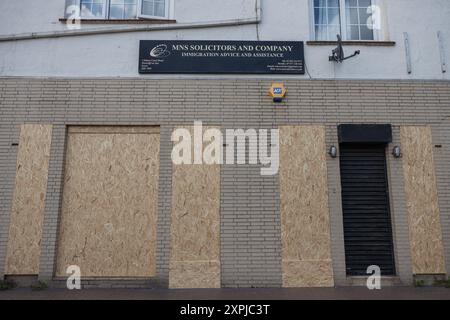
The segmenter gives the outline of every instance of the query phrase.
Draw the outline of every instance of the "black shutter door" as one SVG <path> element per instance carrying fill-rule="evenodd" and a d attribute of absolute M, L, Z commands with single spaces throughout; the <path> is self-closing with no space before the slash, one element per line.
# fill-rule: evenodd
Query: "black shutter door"
<path fill-rule="evenodd" d="M 346 271 L 348 275 L 366 275 L 367 267 L 371 265 L 379 265 L 382 275 L 395 275 L 395 270 L 390 212 L 386 166 L 385 145 L 377 145 L 341 144 L 340 149 L 340 159 L 344 229 L 346 265 Z"/>

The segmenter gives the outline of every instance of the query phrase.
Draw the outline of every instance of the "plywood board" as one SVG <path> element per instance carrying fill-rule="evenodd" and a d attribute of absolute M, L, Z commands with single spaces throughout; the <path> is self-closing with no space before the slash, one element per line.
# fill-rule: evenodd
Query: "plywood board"
<path fill-rule="evenodd" d="M 174 288 L 220 288 L 220 181 L 220 165 L 212 165 L 200 164 L 198 165 L 173 165 L 172 182 L 171 246 L 171 257 L 169 277 L 169 287 Z M 193 128 L 189 128 L 193 138 Z M 204 130 L 209 129 L 204 126 Z"/>
<path fill-rule="evenodd" d="M 331 259 L 325 260 L 286 260 L 284 259 L 282 263 L 283 275 L 283 287 L 330 287 L 334 285 L 333 274 L 333 268 Z"/>
<path fill-rule="evenodd" d="M 406 200 L 407 206 L 411 252 L 413 274 L 441 274 L 445 273 L 445 268 L 439 207 L 432 144 L 431 127 L 420 127 L 406 126 L 401 128 L 401 144 L 403 156 L 402 160 L 404 172 Z"/>
<path fill-rule="evenodd" d="M 220 260 L 209 260 L 207 261 L 171 261 L 170 266 L 170 288 L 220 288 Z"/>
<path fill-rule="evenodd" d="M 321 126 L 282 126 L 280 130 L 280 201 L 282 236 L 282 278 L 284 287 L 314 287 L 333 286 L 333 273 L 331 265 L 330 232 L 330 224 L 328 204 L 325 129 Z"/>
<path fill-rule="evenodd" d="M 42 226 L 44 215 L 48 175 L 48 169 L 52 135 L 52 125 L 28 124 L 23 124 L 21 128 L 17 160 L 17 168 L 14 193 L 13 197 L 5 273 L 12 275 L 33 275 L 39 273 L 39 269 L 40 247 L 42 235 Z"/>
<path fill-rule="evenodd" d="M 150 127 L 137 130 L 133 127 L 75 127 L 69 129 L 67 145 L 63 196 L 57 262 L 56 276 L 66 276 L 66 268 L 70 265 L 79 265 L 83 277 L 151 277 L 156 275 L 156 244 L 159 170 L 160 137 L 157 129 Z"/>

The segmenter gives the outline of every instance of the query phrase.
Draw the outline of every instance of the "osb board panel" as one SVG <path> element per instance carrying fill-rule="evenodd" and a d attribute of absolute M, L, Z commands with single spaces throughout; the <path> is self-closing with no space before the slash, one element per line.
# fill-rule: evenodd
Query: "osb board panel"
<path fill-rule="evenodd" d="M 282 264 L 283 272 L 283 287 L 330 287 L 334 286 L 332 263 L 331 260 L 310 261 L 306 260 L 283 260 Z"/>
<path fill-rule="evenodd" d="M 156 274 L 156 245 L 159 169 L 160 134 L 136 133 L 132 127 L 129 132 L 111 133 L 102 127 L 93 127 L 83 133 L 79 133 L 69 130 L 67 145 L 64 184 L 57 262 L 56 276 L 66 276 L 66 268 L 70 265 L 80 265 L 82 275 L 86 277 L 150 277 Z M 97 129 L 99 133 L 92 133 Z"/>
<path fill-rule="evenodd" d="M 17 168 L 14 193 L 13 197 L 5 273 L 12 275 L 24 275 L 39 274 L 39 269 L 40 247 L 45 204 L 52 133 L 52 125 L 26 124 L 21 126 L 19 145 L 17 159 Z"/>
<path fill-rule="evenodd" d="M 171 261 L 170 266 L 170 288 L 220 288 L 220 261 Z"/>
<path fill-rule="evenodd" d="M 438 196 L 436 182 L 432 143 L 431 128 L 427 127 L 417 127 L 407 126 L 401 128 L 401 142 L 403 157 L 403 164 L 410 239 L 411 248 L 412 266 L 414 274 L 436 274 L 445 273 L 445 268 L 440 217 L 440 212 L 438 204 Z"/>
<path fill-rule="evenodd" d="M 220 287 L 220 173 L 220 165 L 203 165 L 173 165 L 172 180 L 171 244 L 171 259 L 169 275 L 169 287 L 174 288 L 181 288 L 185 287 L 196 288 Z M 190 126 L 191 135 L 193 138 L 193 130 Z M 209 128 L 204 126 L 204 130 Z M 194 156 L 192 151 L 192 161 Z"/>
<path fill-rule="evenodd" d="M 329 210 L 328 205 L 325 130 L 323 126 L 282 126 L 280 130 L 280 202 L 282 235 L 283 286 L 287 287 L 298 286 L 316 287 L 333 285 L 333 273 L 331 267 L 323 267 L 330 265 L 331 258 Z M 312 268 L 317 271 L 311 272 Z"/>

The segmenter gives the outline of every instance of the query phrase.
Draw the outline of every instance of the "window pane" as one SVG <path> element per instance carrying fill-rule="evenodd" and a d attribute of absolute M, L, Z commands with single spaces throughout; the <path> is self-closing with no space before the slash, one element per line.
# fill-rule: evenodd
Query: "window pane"
<path fill-rule="evenodd" d="M 131 19 L 136 18 L 137 14 L 136 9 L 136 5 L 125 5 L 125 9 L 124 16 L 125 19 Z"/>
<path fill-rule="evenodd" d="M 366 25 L 368 20 L 371 16 L 372 15 L 367 13 L 367 9 L 361 9 L 360 7 L 359 12 L 359 19 L 361 25 Z"/>
<path fill-rule="evenodd" d="M 112 19 L 131 19 L 136 18 L 137 14 L 137 0 L 110 0 L 110 5 L 109 18 Z"/>
<path fill-rule="evenodd" d="M 102 0 L 80 0 L 80 3 L 83 5 L 91 5 L 93 3 L 101 3 L 104 1 Z"/>
<path fill-rule="evenodd" d="M 165 5 L 164 1 L 155 1 L 155 16 L 165 17 Z"/>
<path fill-rule="evenodd" d="M 92 2 L 90 1 L 82 0 L 81 3 L 81 7 L 84 8 L 88 8 L 86 9 L 91 10 Z"/>
<path fill-rule="evenodd" d="M 314 7 L 326 7 L 326 4 L 327 0 L 314 0 Z"/>
<path fill-rule="evenodd" d="M 371 0 L 359 0 L 359 7 L 362 8 L 366 8 L 367 10 L 367 6 L 368 8 L 371 4 Z"/>
<path fill-rule="evenodd" d="M 113 5 L 111 5 L 110 10 L 110 19 L 122 19 L 123 17 L 123 6 Z"/>
<path fill-rule="evenodd" d="M 336 40 L 336 34 L 340 34 L 340 24 L 341 20 L 340 15 L 340 0 L 314 0 L 314 10 L 315 36 L 316 40 Z"/>
<path fill-rule="evenodd" d="M 339 7 L 339 0 L 328 0 L 327 5 L 328 3 L 328 7 L 332 7 L 337 8 Z"/>
<path fill-rule="evenodd" d="M 332 9 L 328 9 L 328 24 L 339 24 L 340 22 L 339 13 L 339 9 L 337 8 L 330 8 Z"/>
<path fill-rule="evenodd" d="M 104 1 L 106 0 L 82 0 L 80 1 L 81 9 L 81 16 L 82 18 L 91 19 L 95 19 L 104 18 L 105 15 L 104 10 Z"/>
<path fill-rule="evenodd" d="M 142 3 L 142 14 L 152 16 L 165 17 L 166 15 L 165 1 L 163 0 L 143 0 Z"/>
<path fill-rule="evenodd" d="M 350 9 L 346 9 L 347 21 L 347 25 L 350 24 L 359 24 L 358 19 L 358 9 L 348 8 Z"/>
<path fill-rule="evenodd" d="M 328 40 L 327 30 L 327 26 L 325 25 L 316 25 L 315 28 L 315 36 L 316 40 Z"/>
<path fill-rule="evenodd" d="M 358 3 L 357 4 L 357 0 L 346 0 L 346 7 L 357 7 Z"/>
<path fill-rule="evenodd" d="M 82 18 L 89 18 L 90 16 L 93 17 L 92 13 L 91 12 L 91 4 L 82 3 L 81 6 L 81 12 L 80 14 Z"/>
<path fill-rule="evenodd" d="M 348 40 L 359 40 L 359 26 L 355 26 L 351 25 L 353 26 L 347 26 L 347 36 Z"/>
<path fill-rule="evenodd" d="M 340 34 L 341 34 L 340 27 L 339 25 L 332 25 L 328 27 L 328 40 L 337 40 L 337 35 Z"/>
<path fill-rule="evenodd" d="M 326 24 L 327 22 L 326 13 L 326 9 L 324 8 L 319 8 L 315 9 L 315 24 Z"/>
<path fill-rule="evenodd" d="M 142 14 L 152 16 L 156 15 L 154 13 L 154 5 L 153 1 L 146 1 L 144 0 L 142 3 Z"/>
<path fill-rule="evenodd" d="M 366 22 L 367 27 L 371 29 L 373 29 L 374 25 L 373 18 L 372 20 L 372 16 L 371 14 Z"/>
<path fill-rule="evenodd" d="M 373 30 L 370 29 L 365 26 L 361 26 L 361 39 L 359 40 L 374 40 Z"/>
<path fill-rule="evenodd" d="M 94 4 L 92 5 L 92 9 L 91 11 L 94 16 L 99 18 L 102 17 L 103 17 L 103 4 Z"/>

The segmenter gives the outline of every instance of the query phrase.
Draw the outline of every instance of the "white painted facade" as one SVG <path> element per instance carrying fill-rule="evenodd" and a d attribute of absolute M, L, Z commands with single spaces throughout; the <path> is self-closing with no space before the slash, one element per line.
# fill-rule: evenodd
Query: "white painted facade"
<path fill-rule="evenodd" d="M 347 55 L 359 49 L 360 55 L 341 64 L 328 61 L 328 57 L 335 45 L 311 45 L 306 42 L 313 39 L 313 20 L 312 0 L 260 0 L 261 11 L 258 17 L 257 0 L 171 0 L 171 18 L 176 20 L 176 24 L 158 25 L 144 25 L 82 24 L 80 31 L 104 28 L 120 29 L 149 27 L 147 31 L 62 37 L 60 33 L 70 33 L 65 23 L 58 20 L 64 17 L 65 0 L 20 0 L 12 1 L 0 0 L 0 76 L 41 77 L 134 77 L 157 78 L 266 77 L 273 78 L 273 76 L 175 75 L 138 75 L 139 40 L 268 40 L 305 41 L 305 58 L 309 73 L 301 76 L 283 76 L 283 78 L 348 79 L 450 79 L 450 7 L 450 0 L 378 0 L 382 17 L 379 40 L 396 42 L 394 46 L 370 46 L 359 44 L 343 45 Z M 412 73 L 408 74 L 404 35 L 405 31 L 409 38 Z M 48 35 L 43 38 L 28 40 L 13 40 L 26 34 L 31 37 L 31 33 Z M 442 62 L 447 62 L 447 72 L 443 72 Z M 437 34 L 441 32 L 441 47 Z M 51 37 L 53 31 L 60 36 Z"/>

